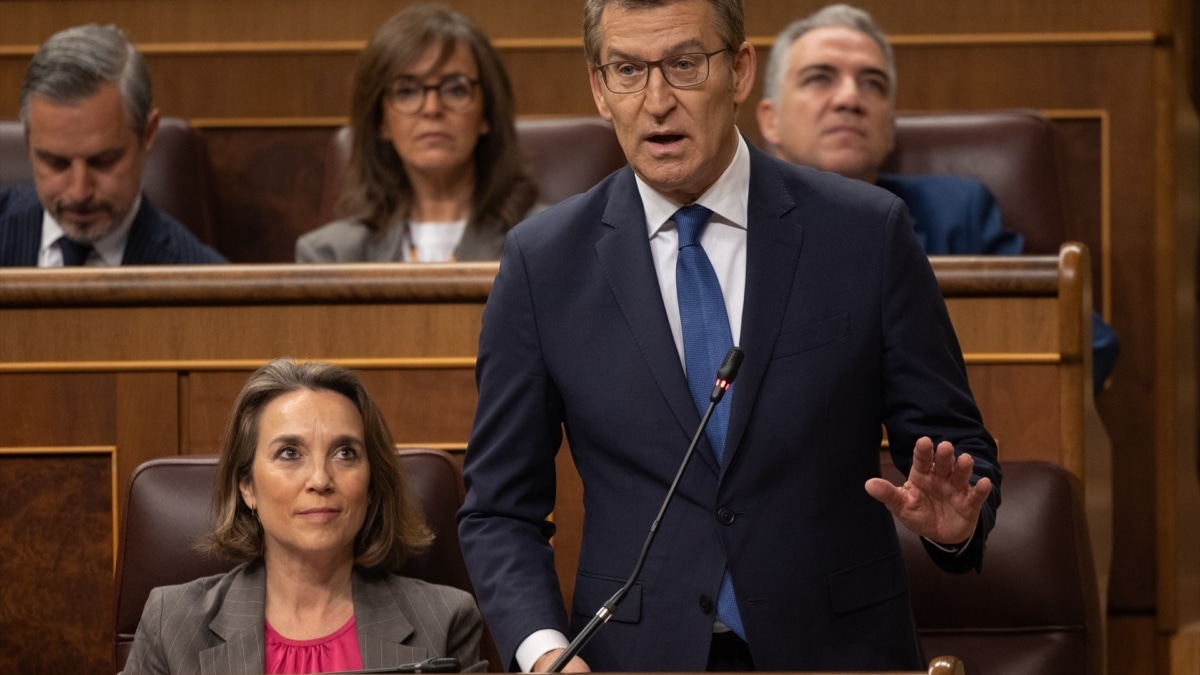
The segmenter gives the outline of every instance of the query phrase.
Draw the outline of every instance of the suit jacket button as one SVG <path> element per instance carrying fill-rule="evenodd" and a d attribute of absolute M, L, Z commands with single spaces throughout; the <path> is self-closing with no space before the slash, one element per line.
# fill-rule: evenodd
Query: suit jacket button
<path fill-rule="evenodd" d="M 722 508 L 717 512 L 718 521 L 724 525 L 730 525 L 734 522 L 736 517 L 733 511 L 728 508 Z"/>
<path fill-rule="evenodd" d="M 712 600 L 706 595 L 701 595 L 699 601 L 701 610 L 705 614 L 709 614 L 712 612 L 713 606 Z"/>

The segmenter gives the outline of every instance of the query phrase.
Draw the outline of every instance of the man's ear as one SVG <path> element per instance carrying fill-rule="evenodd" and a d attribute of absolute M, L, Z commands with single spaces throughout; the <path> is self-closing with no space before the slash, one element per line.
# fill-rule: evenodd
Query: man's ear
<path fill-rule="evenodd" d="M 602 76 L 597 68 L 589 68 L 590 76 L 589 80 L 593 97 L 599 113 L 601 117 L 607 121 L 612 122 L 613 118 L 611 111 L 604 97 L 604 93 L 606 85 L 602 82 Z"/>
<path fill-rule="evenodd" d="M 733 91 L 735 104 L 741 104 L 747 99 L 755 82 L 756 72 L 756 54 L 752 45 L 748 42 L 743 42 L 732 58 Z"/>
<path fill-rule="evenodd" d="M 773 146 L 777 145 L 779 141 L 779 137 L 777 125 L 778 121 L 778 111 L 774 101 L 769 98 L 763 98 L 759 103 L 756 109 L 757 118 L 760 134 L 767 143 Z"/>

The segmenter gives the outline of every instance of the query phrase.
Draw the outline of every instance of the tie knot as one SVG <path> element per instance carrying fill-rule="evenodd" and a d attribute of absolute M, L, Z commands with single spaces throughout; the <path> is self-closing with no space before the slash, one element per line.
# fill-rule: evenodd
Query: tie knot
<path fill-rule="evenodd" d="M 674 214 L 673 219 L 676 224 L 679 234 L 679 249 L 689 246 L 698 245 L 701 236 L 712 214 L 711 210 L 698 204 L 691 204 L 680 209 Z"/>
<path fill-rule="evenodd" d="M 94 248 L 91 244 L 80 243 L 63 236 L 58 241 L 63 260 L 63 266 L 83 266 Z"/>

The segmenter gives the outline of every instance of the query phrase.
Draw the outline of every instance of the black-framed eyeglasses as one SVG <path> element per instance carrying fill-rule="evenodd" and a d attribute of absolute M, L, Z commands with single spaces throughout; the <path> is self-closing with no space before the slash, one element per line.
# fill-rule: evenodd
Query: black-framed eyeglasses
<path fill-rule="evenodd" d="M 727 48 L 707 53 L 690 53 L 675 55 L 655 61 L 614 61 L 597 67 L 607 88 L 615 94 L 628 94 L 640 92 L 648 85 L 650 72 L 655 67 L 659 68 L 668 84 L 677 88 L 694 87 L 706 81 L 709 75 L 709 61 L 711 57 L 727 51 Z"/>
<path fill-rule="evenodd" d="M 435 85 L 425 85 L 419 77 L 399 77 L 387 89 L 388 102 L 400 114 L 414 114 L 420 111 L 424 105 L 427 93 L 434 90 L 441 105 L 449 111 L 460 112 L 470 107 L 476 98 L 476 90 L 480 80 L 471 78 L 464 74 L 452 74 L 444 77 Z"/>

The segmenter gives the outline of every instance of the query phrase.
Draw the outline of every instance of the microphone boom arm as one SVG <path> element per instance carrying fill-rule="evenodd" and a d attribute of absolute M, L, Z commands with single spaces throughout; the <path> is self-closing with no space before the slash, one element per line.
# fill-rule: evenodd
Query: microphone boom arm
<path fill-rule="evenodd" d="M 559 673 L 573 657 L 581 651 L 603 625 L 609 621 L 640 575 L 652 543 L 656 537 L 657 531 L 685 471 L 714 410 L 732 383 L 741 364 L 743 353 L 739 348 L 734 347 L 729 350 L 718 372 L 717 379 L 709 403 L 661 506 L 651 526 L 632 573 L 622 587 L 602 605 L 592 618 L 549 668 L 548 673 Z"/>

